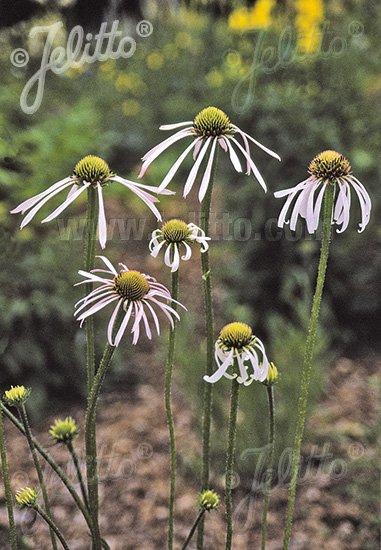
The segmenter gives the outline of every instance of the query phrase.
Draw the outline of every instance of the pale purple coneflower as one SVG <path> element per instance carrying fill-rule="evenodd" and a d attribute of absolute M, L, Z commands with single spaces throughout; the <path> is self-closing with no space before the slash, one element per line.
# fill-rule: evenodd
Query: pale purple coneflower
<path fill-rule="evenodd" d="M 89 272 L 80 270 L 79 274 L 86 278 L 75 285 L 90 283 L 100 283 L 100 286 L 95 289 L 75 304 L 76 310 L 75 315 L 82 325 L 85 319 L 111 304 L 116 304 L 109 321 L 107 334 L 110 345 L 118 346 L 130 321 L 132 322 L 131 332 L 133 336 L 133 344 L 137 344 L 140 334 L 140 327 L 143 322 L 146 335 L 149 339 L 153 338 L 150 326 L 150 321 L 154 323 L 157 334 L 160 335 L 160 326 L 158 317 L 155 309 L 160 310 L 168 319 L 173 329 L 174 323 L 173 318 L 179 319 L 179 315 L 167 302 L 175 302 L 167 288 L 152 277 L 135 270 L 130 270 L 123 263 L 119 263 L 120 271 L 116 270 L 109 260 L 103 256 L 98 256 L 104 263 L 107 269 L 94 269 Z M 115 321 L 120 317 L 119 313 L 123 314 L 120 326 L 114 329 Z M 112 276 L 111 278 L 101 277 L 95 273 L 104 273 Z M 176 301 L 177 304 L 186 309 L 182 304 Z"/>
<path fill-rule="evenodd" d="M 180 264 L 180 259 L 186 261 L 190 259 L 192 254 L 191 244 L 196 242 L 200 244 L 202 253 L 209 249 L 208 241 L 210 237 L 205 236 L 205 232 L 193 223 L 186 224 L 183 220 L 173 219 L 164 223 L 160 229 L 153 231 L 149 246 L 150 251 L 152 256 L 156 258 L 162 248 L 165 248 L 164 259 L 164 264 L 171 268 L 171 272 L 177 271 Z M 181 246 L 185 248 L 185 255 L 180 255 Z"/>
<path fill-rule="evenodd" d="M 205 381 L 211 383 L 215 383 L 223 377 L 230 379 L 236 379 L 239 384 L 249 385 L 255 380 L 261 382 L 265 381 L 268 373 L 269 363 L 264 346 L 261 340 L 254 335 L 250 326 L 244 323 L 238 322 L 233 322 L 223 327 L 215 344 L 215 359 L 219 369 L 210 376 L 204 376 Z M 249 367 L 252 372 L 248 373 Z M 231 373 L 227 372 L 230 368 Z"/>
<path fill-rule="evenodd" d="M 60 192 L 70 188 L 69 192 L 64 202 L 59 206 L 48 216 L 42 220 L 42 224 L 48 222 L 55 218 L 83 193 L 87 189 L 92 186 L 96 188 L 98 197 L 98 231 L 100 246 L 104 248 L 107 241 L 107 224 L 106 220 L 103 196 L 103 187 L 111 182 L 119 183 L 125 186 L 142 200 L 156 216 L 159 221 L 162 219 L 160 213 L 154 204 L 159 200 L 148 192 L 153 192 L 160 193 L 156 187 L 148 186 L 125 179 L 113 173 L 106 162 L 102 159 L 92 155 L 85 157 L 76 164 L 72 175 L 61 180 L 35 196 L 24 201 L 10 212 L 13 214 L 19 213 L 23 214 L 28 211 L 21 223 L 20 229 L 23 229 L 46 203 Z M 172 192 L 166 192 L 160 191 L 161 194 L 172 194 Z"/>
<path fill-rule="evenodd" d="M 273 193 L 277 199 L 287 196 L 286 202 L 283 206 L 278 219 L 278 226 L 282 228 L 285 223 L 290 223 L 290 229 L 294 231 L 299 216 L 306 220 L 307 229 L 310 234 L 314 233 L 318 228 L 323 198 L 329 184 L 335 186 L 335 200 L 332 212 L 332 222 L 341 227 L 336 231 L 341 234 L 348 226 L 350 217 L 351 199 L 351 187 L 355 192 L 359 200 L 361 211 L 361 221 L 359 225 L 359 232 L 363 231 L 369 222 L 371 209 L 371 199 L 363 184 L 353 175 L 350 163 L 343 155 L 331 150 L 327 150 L 316 156 L 311 162 L 308 170 L 311 176 L 294 187 Z M 286 220 L 287 213 L 293 203 L 290 219 Z"/>
<path fill-rule="evenodd" d="M 193 138 L 192 141 L 174 163 L 159 186 L 159 190 L 165 189 L 174 177 L 180 166 L 190 152 L 193 151 L 194 163 L 185 183 L 183 194 L 185 198 L 192 188 L 203 160 L 207 158 L 206 168 L 202 178 L 199 193 L 199 200 L 202 201 L 206 194 L 211 177 L 213 163 L 218 145 L 224 152 L 229 154 L 231 162 L 237 172 L 242 172 L 243 170 L 237 151 L 242 154 L 246 165 L 246 174 L 253 172 L 263 189 L 267 190 L 265 182 L 263 178 L 251 157 L 249 140 L 268 154 L 280 160 L 278 155 L 263 145 L 232 123 L 227 115 L 221 110 L 215 107 L 207 107 L 198 113 L 194 120 L 161 126 L 160 130 L 173 130 L 179 128 L 183 128 L 147 152 L 142 159 L 143 163 L 139 176 L 142 177 L 150 165 L 159 155 L 176 142 L 185 138 Z M 235 136 L 241 136 L 243 145 L 237 140 Z"/>

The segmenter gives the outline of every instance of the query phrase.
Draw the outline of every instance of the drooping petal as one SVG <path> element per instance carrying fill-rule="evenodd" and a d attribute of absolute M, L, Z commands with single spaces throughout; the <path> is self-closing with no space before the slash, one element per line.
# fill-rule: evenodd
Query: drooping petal
<path fill-rule="evenodd" d="M 238 157 L 231 144 L 229 139 L 225 139 L 226 144 L 229 150 L 230 158 L 230 159 L 234 167 L 237 172 L 242 172 L 242 167 Z"/>
<path fill-rule="evenodd" d="M 218 381 L 225 375 L 228 368 L 232 363 L 233 361 L 233 356 L 234 352 L 232 348 L 229 352 L 225 357 L 224 361 L 220 364 L 219 363 L 219 367 L 211 376 L 205 375 L 203 377 L 204 380 L 209 383 L 214 383 Z M 218 365 L 217 357 L 216 355 L 216 360 Z"/>
<path fill-rule="evenodd" d="M 118 346 L 123 335 L 126 329 L 126 328 L 131 316 L 133 306 L 133 302 L 130 302 L 121 324 L 115 337 L 114 345 L 117 347 Z"/>
<path fill-rule="evenodd" d="M 263 178 L 258 169 L 252 160 L 250 156 L 242 146 L 235 138 L 231 137 L 230 139 L 235 143 L 249 163 L 252 170 L 256 178 L 266 193 L 267 187 L 265 182 Z"/>
<path fill-rule="evenodd" d="M 154 147 L 149 151 L 142 157 L 143 163 L 140 172 L 138 176 L 140 178 L 144 175 L 147 169 L 154 160 L 163 152 L 173 144 L 181 139 L 192 135 L 192 132 L 188 129 L 183 129 L 169 137 Z"/>
<path fill-rule="evenodd" d="M 40 209 L 46 203 L 54 196 L 72 184 L 71 180 L 65 184 L 47 195 L 31 209 L 22 221 L 19 229 L 23 229 L 31 220 Z"/>
<path fill-rule="evenodd" d="M 212 143 L 212 146 L 207 165 L 199 190 L 199 200 L 201 203 L 206 194 L 209 185 L 211 174 L 215 153 L 217 142 L 215 138 Z"/>
<path fill-rule="evenodd" d="M 98 210 L 98 226 L 99 242 L 102 249 L 104 249 L 106 245 L 107 239 L 107 227 L 103 197 L 102 189 L 100 183 L 97 184 L 98 200 L 99 205 Z"/>
<path fill-rule="evenodd" d="M 117 315 L 123 303 L 123 299 L 119 299 L 119 300 L 112 314 L 109 322 L 108 325 L 107 335 L 109 344 L 113 346 L 115 345 L 112 338 L 114 325 Z"/>
<path fill-rule="evenodd" d="M 176 123 L 172 124 L 162 125 L 158 128 L 161 130 L 171 130 L 179 128 L 184 126 L 188 126 L 193 124 L 193 122 L 191 121 L 187 121 L 185 122 Z M 192 129 L 194 127 L 192 126 L 188 129 Z"/>
<path fill-rule="evenodd" d="M 281 159 L 279 155 L 262 144 L 253 138 L 253 137 L 239 129 L 237 126 L 233 125 L 237 132 L 238 133 L 245 136 L 261 149 L 274 158 L 275 158 L 280 161 L 281 161 Z"/>
<path fill-rule="evenodd" d="M 61 190 L 67 187 L 66 183 L 71 183 L 71 184 L 75 182 L 75 178 L 67 177 L 52 185 L 46 189 L 42 192 L 24 201 L 11 211 L 12 214 L 19 213 L 23 213 L 29 209 L 33 206 L 43 198 L 55 191 L 59 192 L 58 189 Z"/>
<path fill-rule="evenodd" d="M 75 200 L 91 185 L 91 183 L 85 182 L 79 189 L 68 198 L 57 208 L 48 216 L 44 219 L 43 218 L 42 223 L 46 223 L 57 217 L 60 213 L 64 210 Z"/>
<path fill-rule="evenodd" d="M 202 148 L 189 174 L 185 184 L 183 193 L 184 199 L 188 195 L 193 185 L 203 158 L 204 158 L 212 138 L 208 138 Z"/>
<path fill-rule="evenodd" d="M 158 189 L 161 191 L 171 182 L 174 176 L 182 163 L 193 147 L 197 147 L 198 144 L 201 144 L 201 138 L 198 138 L 190 144 L 183 152 L 172 166 L 161 183 Z"/>

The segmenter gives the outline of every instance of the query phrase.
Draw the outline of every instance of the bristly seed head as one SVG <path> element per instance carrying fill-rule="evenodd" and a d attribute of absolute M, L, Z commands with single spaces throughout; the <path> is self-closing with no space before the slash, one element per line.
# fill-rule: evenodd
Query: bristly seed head
<path fill-rule="evenodd" d="M 217 509 L 220 501 L 220 499 L 218 495 L 215 491 L 209 489 L 202 492 L 199 497 L 199 501 L 200 507 L 208 511 L 212 510 Z"/>
<path fill-rule="evenodd" d="M 31 389 L 26 387 L 22 385 L 16 386 L 11 386 L 11 389 L 4 391 L 4 401 L 10 406 L 14 406 L 18 407 L 24 404 L 30 396 L 31 392 Z"/>
<path fill-rule="evenodd" d="M 217 137 L 223 135 L 233 135 L 235 131 L 228 116 L 221 110 L 215 107 L 207 107 L 198 113 L 194 119 L 193 123 L 193 127 L 196 133 L 201 137 Z"/>
<path fill-rule="evenodd" d="M 223 327 L 220 333 L 219 337 L 219 341 L 225 346 L 230 349 L 235 348 L 239 349 L 250 344 L 252 342 L 253 336 L 252 330 L 250 326 L 244 323 L 238 322 L 233 322 Z"/>
<path fill-rule="evenodd" d="M 105 184 L 110 177 L 114 175 L 105 161 L 99 157 L 92 155 L 88 155 L 79 161 L 76 165 L 73 171 L 74 176 L 78 178 L 82 182 L 86 181 L 96 185 L 96 183 Z"/>
<path fill-rule="evenodd" d="M 349 161 L 341 154 L 332 150 L 326 150 L 316 156 L 311 162 L 308 169 L 308 172 L 315 177 L 332 181 L 338 178 L 350 175 L 352 170 Z"/>
<path fill-rule="evenodd" d="M 168 243 L 180 243 L 186 241 L 190 234 L 190 231 L 187 224 L 183 220 L 174 219 L 166 222 L 162 225 L 162 232 L 164 240 Z"/>
<path fill-rule="evenodd" d="M 143 299 L 148 292 L 150 288 L 149 282 L 147 280 L 140 272 L 136 271 L 125 271 L 127 272 L 122 272 L 114 278 L 115 289 L 118 293 L 124 300 L 133 301 L 138 301 Z"/>
<path fill-rule="evenodd" d="M 38 498 L 38 492 L 36 488 L 25 487 L 25 488 L 17 490 L 15 496 L 16 502 L 22 507 L 29 507 L 33 508 L 37 504 Z"/>
<path fill-rule="evenodd" d="M 74 440 L 78 436 L 79 430 L 76 421 L 71 417 L 66 417 L 64 420 L 60 419 L 55 420 L 54 424 L 50 428 L 49 433 L 53 440 L 57 443 L 68 443 Z"/>

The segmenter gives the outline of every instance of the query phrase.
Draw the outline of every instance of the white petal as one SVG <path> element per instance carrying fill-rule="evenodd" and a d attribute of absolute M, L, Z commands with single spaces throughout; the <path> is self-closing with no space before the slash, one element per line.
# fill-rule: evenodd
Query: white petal
<path fill-rule="evenodd" d="M 97 184 L 98 198 L 99 205 L 98 212 L 98 226 L 99 242 L 102 249 L 104 249 L 107 241 L 107 229 L 103 197 L 102 189 L 100 183 Z"/>
<path fill-rule="evenodd" d="M 122 299 L 119 299 L 118 303 L 114 309 L 114 310 L 111 316 L 108 326 L 107 337 L 108 335 L 108 342 L 113 346 L 115 345 L 112 340 L 112 336 L 114 323 L 121 306 L 123 302 Z"/>
<path fill-rule="evenodd" d="M 217 141 L 216 139 L 213 139 L 212 146 L 207 165 L 202 181 L 200 187 L 198 196 L 201 203 L 206 194 L 209 185 L 211 174 L 213 164 L 214 160 Z"/>
<path fill-rule="evenodd" d="M 33 206 L 43 198 L 46 196 L 51 194 L 52 192 L 62 188 L 62 189 L 67 187 L 66 184 L 68 183 L 72 183 L 76 180 L 71 177 L 67 177 L 52 185 L 42 192 L 24 201 L 11 211 L 12 214 L 19 213 L 19 212 L 23 213 L 27 210 Z"/>
<path fill-rule="evenodd" d="M 116 335 L 115 340 L 115 344 L 113 344 L 117 347 L 118 346 L 127 326 L 128 323 L 131 316 L 133 306 L 133 302 L 130 302 L 130 303 L 124 317 L 119 329 Z"/>
<path fill-rule="evenodd" d="M 193 133 L 188 129 L 182 129 L 180 131 L 164 140 L 164 141 L 160 143 L 147 152 L 142 159 L 143 161 L 142 167 L 139 174 L 139 178 L 143 176 L 147 169 L 154 160 L 163 152 L 173 144 L 179 140 L 191 135 Z"/>
<path fill-rule="evenodd" d="M 45 223 L 50 221 L 56 217 L 65 209 L 77 198 L 91 185 L 91 183 L 85 182 L 79 189 L 68 198 L 57 208 L 48 216 L 44 219 L 43 218 L 42 223 Z"/>
<path fill-rule="evenodd" d="M 253 138 L 248 134 L 239 129 L 237 126 L 233 125 L 233 126 L 239 134 L 246 136 L 249 139 L 256 145 L 268 154 L 273 157 L 280 161 L 281 161 L 281 159 L 279 155 L 262 144 Z"/>
<path fill-rule="evenodd" d="M 201 138 L 198 138 L 190 144 L 183 152 L 175 162 L 170 169 L 161 183 L 159 187 L 160 191 L 164 189 L 172 180 L 177 171 L 182 163 L 193 147 L 197 146 L 197 144 L 201 144 Z"/>
<path fill-rule="evenodd" d="M 161 130 L 171 130 L 179 128 L 185 126 L 189 125 L 193 125 L 193 121 L 188 121 L 184 122 L 176 123 L 172 124 L 162 125 L 158 128 Z M 191 129 L 194 127 L 192 126 L 189 128 Z"/>
<path fill-rule="evenodd" d="M 258 169 L 252 160 L 250 156 L 242 146 L 235 138 L 231 137 L 230 139 L 234 142 L 243 154 L 250 166 L 255 176 L 265 192 L 267 191 L 267 187 L 265 182 L 263 178 Z"/>
<path fill-rule="evenodd" d="M 193 185 L 203 158 L 204 158 L 210 143 L 211 138 L 207 138 L 190 172 L 186 181 L 184 188 L 183 194 L 184 198 L 188 195 Z"/>
<path fill-rule="evenodd" d="M 49 194 L 47 195 L 31 209 L 22 221 L 20 227 L 21 229 L 26 226 L 40 209 L 40 208 L 54 196 L 72 184 L 72 182 L 70 181 Z"/>
<path fill-rule="evenodd" d="M 242 167 L 237 155 L 230 143 L 230 141 L 229 139 L 225 139 L 225 141 L 228 147 L 230 155 L 230 159 L 234 167 L 237 172 L 242 172 Z"/>
<path fill-rule="evenodd" d="M 101 259 L 104 263 L 115 276 L 119 275 L 118 274 L 116 270 L 112 264 L 105 256 L 101 255 L 98 255 L 95 257 Z"/>

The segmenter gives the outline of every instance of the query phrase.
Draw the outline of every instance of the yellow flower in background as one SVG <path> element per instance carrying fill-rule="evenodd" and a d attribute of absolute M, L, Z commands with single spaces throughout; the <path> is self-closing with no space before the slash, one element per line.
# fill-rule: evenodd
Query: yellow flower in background
<path fill-rule="evenodd" d="M 192 38 L 190 34 L 186 32 L 181 31 L 176 35 L 175 42 L 177 47 L 179 48 L 186 49 L 190 47 L 192 40 Z"/>
<path fill-rule="evenodd" d="M 276 4 L 276 0 L 257 0 L 257 1 L 252 8 L 239 8 L 234 10 L 229 17 L 229 27 L 234 31 L 242 31 L 252 29 L 266 29 L 272 24 L 272 16 L 271 18 L 272 11 Z"/>
<path fill-rule="evenodd" d="M 304 0 L 296 0 L 295 5 L 297 12 L 295 23 L 297 31 L 297 48 L 301 53 L 310 54 L 316 53 L 320 47 L 322 33 L 321 26 L 324 20 L 324 7 L 323 0 L 311 0 L 307 2 Z"/>
<path fill-rule="evenodd" d="M 211 69 L 213 70 L 209 71 L 205 78 L 207 83 L 210 88 L 216 88 L 220 87 L 223 83 L 223 76 L 219 70 L 215 69 Z"/>
<path fill-rule="evenodd" d="M 152 70 L 160 70 L 164 63 L 164 58 L 160 52 L 152 52 L 147 56 L 146 61 L 147 67 Z"/>
<path fill-rule="evenodd" d="M 133 117 L 140 113 L 141 107 L 139 103 L 139 102 L 134 99 L 127 99 L 129 100 L 125 100 L 122 104 L 122 110 L 125 116 L 128 117 Z"/>

